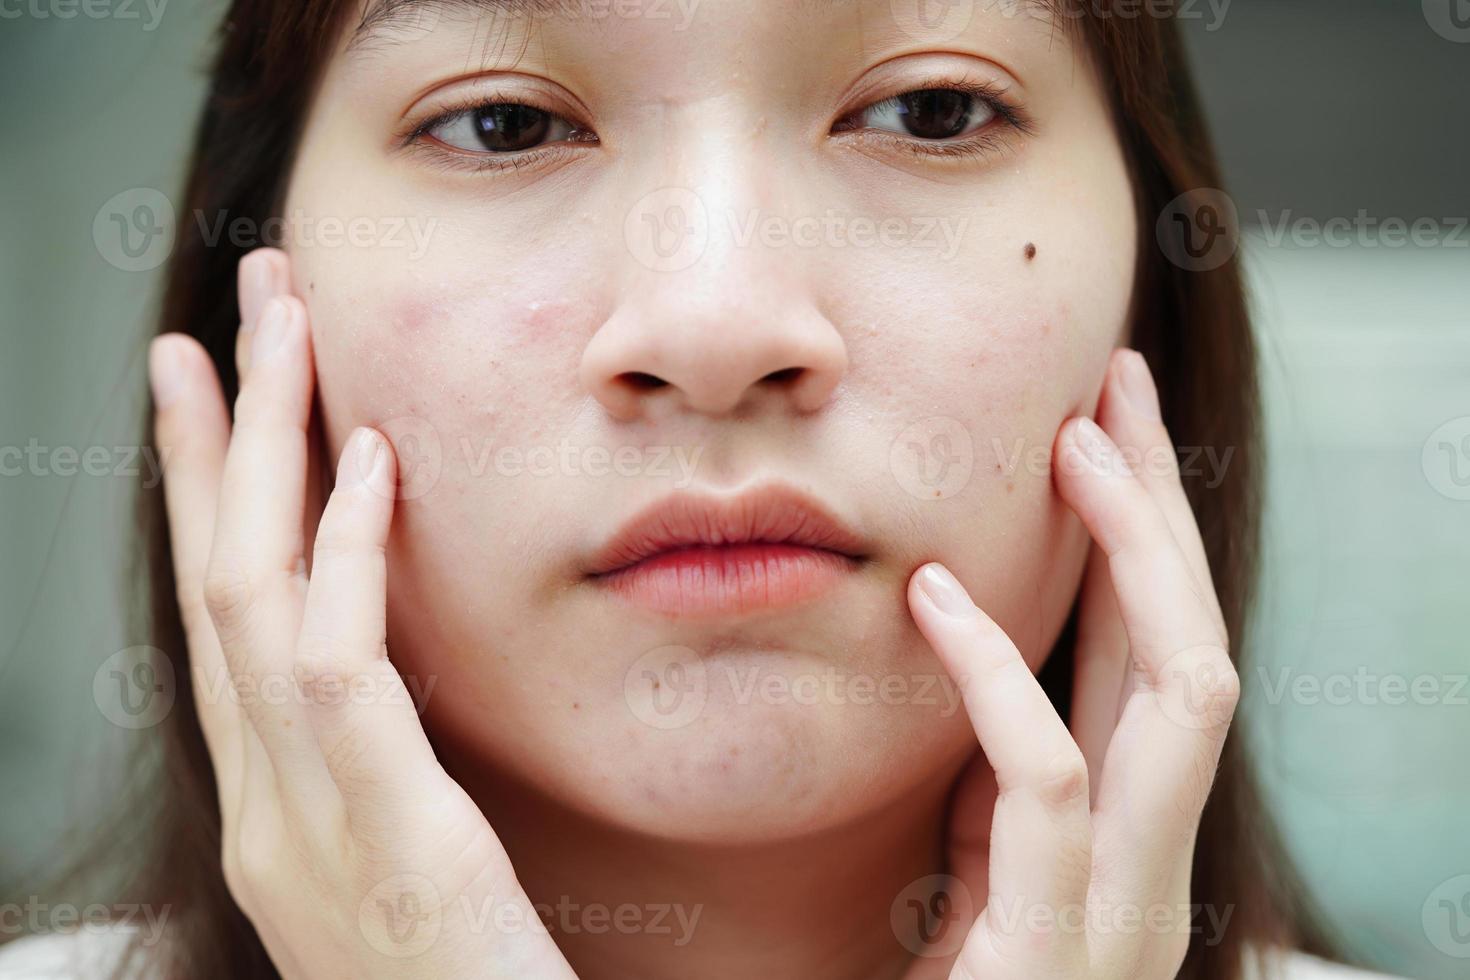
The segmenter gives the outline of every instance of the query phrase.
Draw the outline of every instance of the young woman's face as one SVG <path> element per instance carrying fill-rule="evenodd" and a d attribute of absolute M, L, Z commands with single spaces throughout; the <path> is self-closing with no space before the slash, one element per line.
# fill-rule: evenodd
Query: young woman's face
<path fill-rule="evenodd" d="M 379 426 L 398 447 L 402 485 L 389 552 L 389 649 L 402 674 L 427 692 L 426 723 L 441 744 L 603 821 L 660 835 L 727 841 L 807 833 L 942 785 L 974 747 L 956 692 L 911 622 L 903 597 L 908 576 L 931 558 L 951 567 L 1036 666 L 1045 658 L 1069 610 L 1089 545 L 1049 484 L 1050 444 L 1064 418 L 1093 408 L 1109 351 L 1125 338 L 1137 232 L 1129 180 L 1101 82 L 1061 25 L 1026 4 L 927 5 L 918 0 L 793 3 L 782 0 L 641 0 L 559 5 L 559 13 L 497 17 L 454 4 L 366 16 L 364 33 L 344 38 L 316 97 L 286 201 L 295 290 L 309 306 L 329 452 L 355 425 Z"/>

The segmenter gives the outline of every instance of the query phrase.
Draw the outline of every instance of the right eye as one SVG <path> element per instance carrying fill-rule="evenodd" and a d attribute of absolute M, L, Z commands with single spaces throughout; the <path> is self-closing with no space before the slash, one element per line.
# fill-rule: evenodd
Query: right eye
<path fill-rule="evenodd" d="M 568 141 L 586 141 L 590 134 L 557 115 L 526 104 L 497 102 L 455 112 L 441 118 L 423 130 L 425 134 L 454 149 L 469 153 L 490 154 L 507 154 L 532 150 L 549 143 Z"/>

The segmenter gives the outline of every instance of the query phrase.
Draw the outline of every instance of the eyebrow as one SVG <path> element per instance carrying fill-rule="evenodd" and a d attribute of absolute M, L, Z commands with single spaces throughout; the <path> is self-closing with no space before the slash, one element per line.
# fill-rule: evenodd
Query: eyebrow
<path fill-rule="evenodd" d="M 547 16 L 576 5 L 580 0 L 377 0 L 368 5 L 354 31 L 348 46 L 349 50 L 363 45 L 374 39 L 411 25 L 423 18 L 449 12 L 466 11 L 472 13 L 511 17 L 532 16 Z"/>
<path fill-rule="evenodd" d="M 411 25 L 422 18 L 449 12 L 466 12 L 513 19 L 519 17 L 543 17 L 593 4 L 603 7 L 615 7 L 619 0 L 373 0 L 364 12 L 347 46 L 349 50 L 363 45 L 374 39 Z M 806 15 L 835 8 L 859 6 L 863 0 L 792 0 L 791 5 Z M 1021 7 L 1032 7 L 1053 15 L 1057 13 L 1059 0 L 989 0 L 994 5 L 1014 4 Z"/>

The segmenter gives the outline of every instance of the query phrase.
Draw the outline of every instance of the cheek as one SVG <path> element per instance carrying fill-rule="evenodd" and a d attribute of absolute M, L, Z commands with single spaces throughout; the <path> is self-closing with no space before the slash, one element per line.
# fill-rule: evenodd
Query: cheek
<path fill-rule="evenodd" d="M 371 263 L 333 257 L 296 262 L 296 273 L 307 278 L 320 392 L 329 441 L 336 447 L 354 425 L 385 425 L 401 418 L 429 424 L 444 447 L 485 449 L 534 440 L 564 414 L 575 410 L 576 394 L 564 381 L 575 376 L 581 350 L 594 327 L 598 301 L 574 275 L 503 274 L 494 283 L 472 270 L 426 270 L 374 269 Z M 445 479 L 453 481 L 467 461 L 462 452 L 445 453 Z"/>
<path fill-rule="evenodd" d="M 838 323 L 851 324 L 850 398 L 892 444 L 910 447 L 894 457 L 904 469 L 906 525 L 920 530 L 910 561 L 944 560 L 974 589 L 977 600 L 1015 639 L 1033 665 L 1045 658 L 1067 613 L 1088 547 L 1085 530 L 1055 494 L 1051 481 L 1051 452 L 1056 433 L 1067 417 L 1093 412 L 1110 350 L 1126 340 L 1133 268 L 1134 229 L 1126 202 L 1110 210 L 1094 208 L 1095 222 L 1075 221 L 1082 202 L 1017 201 L 1013 206 L 976 211 L 952 258 L 881 255 L 864 256 L 834 274 L 842 285 L 833 306 Z M 913 491 L 930 476 L 940 491 L 923 501 Z"/>

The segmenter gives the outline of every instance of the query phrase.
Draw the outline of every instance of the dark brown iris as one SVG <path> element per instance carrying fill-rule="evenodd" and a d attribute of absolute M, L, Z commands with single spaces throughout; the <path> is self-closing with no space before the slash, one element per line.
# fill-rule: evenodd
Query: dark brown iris
<path fill-rule="evenodd" d="M 904 125 L 909 134 L 918 138 L 935 140 L 948 139 L 963 133 L 969 122 L 974 98 L 968 93 L 951 89 L 928 89 L 904 94 L 898 98 L 898 109 L 903 118 Z"/>
<path fill-rule="evenodd" d="M 485 149 L 494 152 L 514 152 L 533 148 L 545 140 L 552 123 L 552 115 L 530 106 L 515 104 L 498 104 L 482 107 L 474 112 L 473 119 L 476 136 Z"/>

